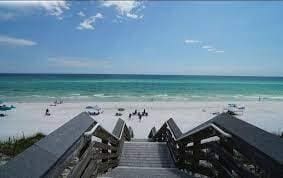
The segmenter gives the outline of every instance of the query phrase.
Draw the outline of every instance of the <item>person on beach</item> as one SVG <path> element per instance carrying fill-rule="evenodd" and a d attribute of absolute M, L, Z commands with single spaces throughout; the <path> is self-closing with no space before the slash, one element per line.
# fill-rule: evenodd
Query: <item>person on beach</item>
<path fill-rule="evenodd" d="M 137 113 L 137 110 L 135 110 L 133 114 L 134 115 L 138 114 Z"/>
<path fill-rule="evenodd" d="M 130 112 L 129 116 L 129 119 L 131 119 L 132 114 Z"/>
<path fill-rule="evenodd" d="M 141 122 L 142 116 L 140 112 L 138 112 L 139 121 Z"/>
<path fill-rule="evenodd" d="M 45 114 L 46 116 L 50 116 L 52 114 L 49 113 L 49 109 L 47 107 Z"/>

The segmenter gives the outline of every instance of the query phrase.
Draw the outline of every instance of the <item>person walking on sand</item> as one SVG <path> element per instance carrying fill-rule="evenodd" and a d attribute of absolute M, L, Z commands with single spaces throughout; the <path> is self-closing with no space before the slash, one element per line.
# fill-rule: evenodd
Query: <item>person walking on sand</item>
<path fill-rule="evenodd" d="M 142 113 L 142 115 L 145 115 L 146 111 L 145 108 Z"/>

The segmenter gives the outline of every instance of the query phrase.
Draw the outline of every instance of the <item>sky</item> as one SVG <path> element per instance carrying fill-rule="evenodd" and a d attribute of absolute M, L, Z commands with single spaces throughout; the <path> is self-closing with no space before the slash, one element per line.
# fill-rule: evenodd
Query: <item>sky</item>
<path fill-rule="evenodd" d="M 209 75 L 246 75 L 269 76 L 283 76 L 283 2 L 253 1 L 248 2 L 240 1 L 233 2 L 171 1 L 0 1 L 0 73 L 84 73 L 129 74 Z"/>

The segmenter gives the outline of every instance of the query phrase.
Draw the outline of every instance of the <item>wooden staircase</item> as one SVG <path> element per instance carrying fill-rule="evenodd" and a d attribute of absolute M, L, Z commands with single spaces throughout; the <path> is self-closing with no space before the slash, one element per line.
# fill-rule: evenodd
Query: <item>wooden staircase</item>
<path fill-rule="evenodd" d="M 183 172 L 176 168 L 172 159 L 166 143 L 164 142 L 148 142 L 145 140 L 133 140 L 135 141 L 125 142 L 124 144 L 120 160 L 118 167 L 115 168 L 105 174 L 100 176 L 106 178 L 106 177 L 121 178 L 131 177 L 136 178 L 155 178 L 159 177 L 170 178 L 190 177 L 189 175 Z"/>
<path fill-rule="evenodd" d="M 133 131 L 122 119 L 118 119 L 112 132 L 109 132 L 86 113 L 82 113 L 77 116 L 38 142 L 33 145 L 0 168 L 0 178 L 27 178 L 50 177 L 75 178 L 101 177 L 126 178 L 163 178 L 194 177 L 241 178 L 278 178 L 283 176 L 283 139 L 265 131 L 226 113 L 221 114 L 185 133 L 181 131 L 172 118 L 167 121 L 157 130 L 154 126 L 151 130 L 147 139 L 133 139 Z"/>

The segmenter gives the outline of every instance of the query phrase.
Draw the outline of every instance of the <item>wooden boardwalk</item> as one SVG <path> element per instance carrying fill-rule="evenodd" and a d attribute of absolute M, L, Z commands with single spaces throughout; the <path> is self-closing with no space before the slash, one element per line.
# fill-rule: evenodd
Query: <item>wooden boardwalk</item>
<path fill-rule="evenodd" d="M 191 176 L 177 169 L 172 159 L 166 143 L 162 142 L 146 142 L 141 140 L 139 141 L 125 142 L 124 144 L 122 153 L 118 167 L 117 167 L 103 175 L 99 176 L 102 178 L 104 177 L 123 178 L 127 177 L 140 178 L 183 178 L 187 178 Z"/>
<path fill-rule="evenodd" d="M 189 178 L 202 176 L 222 178 L 236 177 L 247 178 L 278 178 L 283 176 L 283 139 L 254 126 L 233 116 L 224 113 L 216 117 L 185 133 L 181 131 L 173 119 L 170 119 L 163 124 L 158 131 L 154 126 L 149 134 L 148 139 L 132 139 L 133 135 L 133 131 L 122 119 L 118 119 L 112 132 L 109 132 L 86 113 L 82 113 L 77 116 L 11 160 L 5 165 L 0 167 L 0 178 L 28 178 L 49 177 L 76 178 L 80 177 L 85 178 L 92 177 L 111 178 L 181 178 L 185 177 Z"/>

